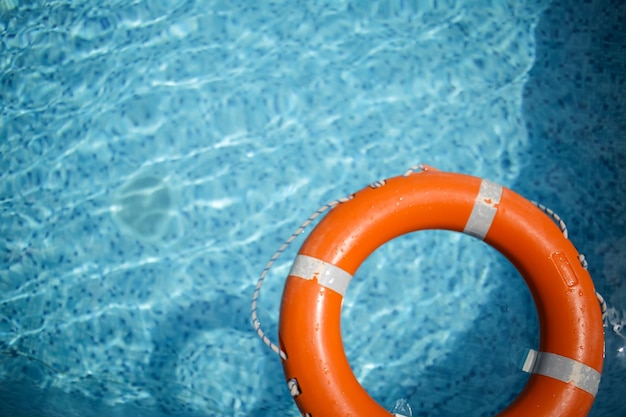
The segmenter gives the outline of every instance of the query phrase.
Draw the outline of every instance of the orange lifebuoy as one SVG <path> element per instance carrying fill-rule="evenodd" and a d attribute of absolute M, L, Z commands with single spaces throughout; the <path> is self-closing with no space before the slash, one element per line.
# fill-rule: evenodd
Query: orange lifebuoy
<path fill-rule="evenodd" d="M 300 249 L 285 285 L 280 311 L 279 340 L 281 348 L 286 354 L 283 364 L 285 376 L 295 401 L 304 416 L 319 417 L 349 416 L 356 417 L 388 417 L 392 415 L 374 401 L 355 378 L 344 352 L 340 329 L 340 313 L 343 296 L 350 280 L 364 260 L 375 250 L 389 240 L 410 232 L 429 229 L 441 229 L 467 233 L 485 241 L 506 256 L 523 276 L 533 295 L 540 322 L 540 347 L 527 384 L 515 400 L 497 416 L 504 417 L 551 416 L 585 417 L 595 398 L 602 370 L 604 341 L 602 318 L 591 277 L 580 264 L 578 252 L 553 221 L 532 203 L 510 190 L 492 182 L 467 175 L 441 172 L 427 167 L 422 171 L 388 179 L 374 187 L 367 187 L 332 209 L 311 233 Z"/>

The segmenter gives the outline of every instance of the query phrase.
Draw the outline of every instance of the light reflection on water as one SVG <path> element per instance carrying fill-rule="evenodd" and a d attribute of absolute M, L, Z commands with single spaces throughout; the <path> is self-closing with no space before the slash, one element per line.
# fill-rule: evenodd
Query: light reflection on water
<path fill-rule="evenodd" d="M 512 186 L 523 179 L 524 162 L 532 153 L 522 115 L 522 92 L 535 60 L 534 29 L 547 3 L 534 1 L 520 7 L 461 2 L 418 8 L 394 2 L 274 3 L 174 1 L 124 2 L 60 1 L 23 3 L 0 1 L 2 111 L 0 152 L 3 156 L 0 193 L 3 260 L 0 313 L 0 345 L 4 354 L 0 374 L 7 381 L 25 381 L 113 404 L 138 405 L 139 409 L 217 415 L 297 414 L 284 387 L 279 363 L 255 340 L 247 322 L 248 301 L 256 277 L 275 249 L 317 207 L 383 177 L 397 175 L 421 161 L 442 169 L 466 172 Z M 343 316 L 345 344 L 356 373 L 376 398 L 390 407 L 397 398 L 408 398 L 415 408 L 445 407 L 450 397 L 439 395 L 471 376 L 487 346 L 495 345 L 505 358 L 484 372 L 494 377 L 488 402 L 464 399 L 477 414 L 506 402 L 524 380 L 506 359 L 508 344 L 534 345 L 536 324 L 526 288 L 496 253 L 464 237 L 434 232 L 397 239 L 370 258 L 348 291 Z M 291 252 L 276 266 L 262 295 L 262 318 L 274 331 L 283 277 Z M 217 383 L 206 375 L 212 368 L 225 380 L 243 378 L 236 364 L 252 370 L 243 382 Z M 511 393 L 499 394 L 502 385 L 512 385 Z"/>

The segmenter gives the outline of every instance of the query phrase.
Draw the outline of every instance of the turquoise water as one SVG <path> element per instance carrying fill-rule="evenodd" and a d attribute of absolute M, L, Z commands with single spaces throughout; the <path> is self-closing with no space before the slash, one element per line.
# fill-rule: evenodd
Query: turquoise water
<path fill-rule="evenodd" d="M 77 415 L 297 416 L 276 356 L 257 339 L 249 322 L 250 298 L 259 273 L 280 244 L 320 205 L 420 163 L 489 178 L 553 208 L 567 220 L 572 240 L 589 261 L 592 275 L 609 304 L 606 366 L 593 416 L 618 415 L 626 410 L 618 399 L 625 366 L 625 316 L 626 161 L 624 102 L 619 92 L 626 82 L 626 34 L 619 21 L 626 11 L 608 2 L 443 2 L 355 1 L 351 2 L 141 1 L 4 1 L 0 1 L 0 102 L 3 108 L 0 123 L 0 259 L 0 410 L 7 415 Z M 377 401 L 390 408 L 399 397 L 408 400 L 416 415 L 479 416 L 497 414 L 521 389 L 527 378 L 517 367 L 520 351 L 537 345 L 537 323 L 532 300 L 521 278 L 499 254 L 469 237 L 443 232 L 423 232 L 397 239 L 380 249 L 361 268 L 346 294 L 342 320 L 345 347 L 356 375 Z M 261 322 L 274 336 L 283 281 L 299 241 L 274 266 L 260 296 Z"/>

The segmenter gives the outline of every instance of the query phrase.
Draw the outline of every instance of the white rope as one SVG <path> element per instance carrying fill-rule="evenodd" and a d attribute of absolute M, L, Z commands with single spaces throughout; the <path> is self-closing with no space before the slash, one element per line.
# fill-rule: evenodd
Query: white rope
<path fill-rule="evenodd" d="M 255 290 L 252 298 L 251 315 L 252 322 L 257 334 L 267 346 L 284 360 L 288 359 L 286 353 L 276 344 L 270 340 L 262 329 L 257 313 L 258 307 L 257 303 L 262 285 L 271 267 L 280 256 L 289 246 L 318 216 L 340 204 L 351 199 L 352 195 L 336 200 L 335 200 L 321 207 L 304 222 L 300 226 L 282 245 L 274 254 L 270 259 L 263 270 L 257 282 Z"/>
<path fill-rule="evenodd" d="M 298 384 L 297 379 L 293 378 L 292 378 L 287 381 L 287 383 L 290 394 L 293 398 L 295 398 L 301 394 L 301 391 Z"/>
<path fill-rule="evenodd" d="M 414 173 L 418 173 L 426 170 L 426 165 L 424 164 L 419 164 L 413 166 L 403 173 L 402 177 L 407 177 Z"/>
<path fill-rule="evenodd" d="M 370 188 L 379 188 L 385 185 L 386 184 L 386 180 L 382 179 L 383 180 L 378 180 L 370 184 L 369 185 Z"/>
<path fill-rule="evenodd" d="M 600 305 L 602 316 L 603 323 L 606 323 L 607 317 L 607 304 L 605 300 L 602 295 L 598 292 L 596 290 L 596 298 L 597 298 Z"/>

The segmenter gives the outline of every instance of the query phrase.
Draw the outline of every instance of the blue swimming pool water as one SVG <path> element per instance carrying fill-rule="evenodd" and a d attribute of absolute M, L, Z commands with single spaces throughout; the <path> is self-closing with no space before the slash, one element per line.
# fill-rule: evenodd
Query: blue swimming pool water
<path fill-rule="evenodd" d="M 298 416 L 286 388 L 278 358 L 257 339 L 249 323 L 250 298 L 259 273 L 280 244 L 319 206 L 424 161 L 441 169 L 487 177 L 553 208 L 567 220 L 571 238 L 588 259 L 592 275 L 609 304 L 604 377 L 592 416 L 621 415 L 626 409 L 619 399 L 625 356 L 626 151 L 623 88 L 626 83 L 626 33 L 620 23 L 625 7 L 611 2 L 499 2 L 299 1 L 35 1 L 27 3 L 0 0 L 0 155 L 0 251 L 0 411 L 6 415 L 75 415 Z M 407 400 L 416 415 L 473 416 L 494 415 L 519 392 L 527 378 L 515 364 L 524 348 L 537 346 L 537 322 L 531 298 L 521 278 L 499 254 L 469 237 L 443 232 L 424 232 L 397 239 L 377 251 L 360 269 L 345 298 L 342 323 L 346 351 L 357 376 L 378 402 L 390 408 L 399 397 Z M 274 336 L 283 281 L 297 247 L 298 241 L 275 264 L 261 294 L 260 313 L 263 326 Z"/>

